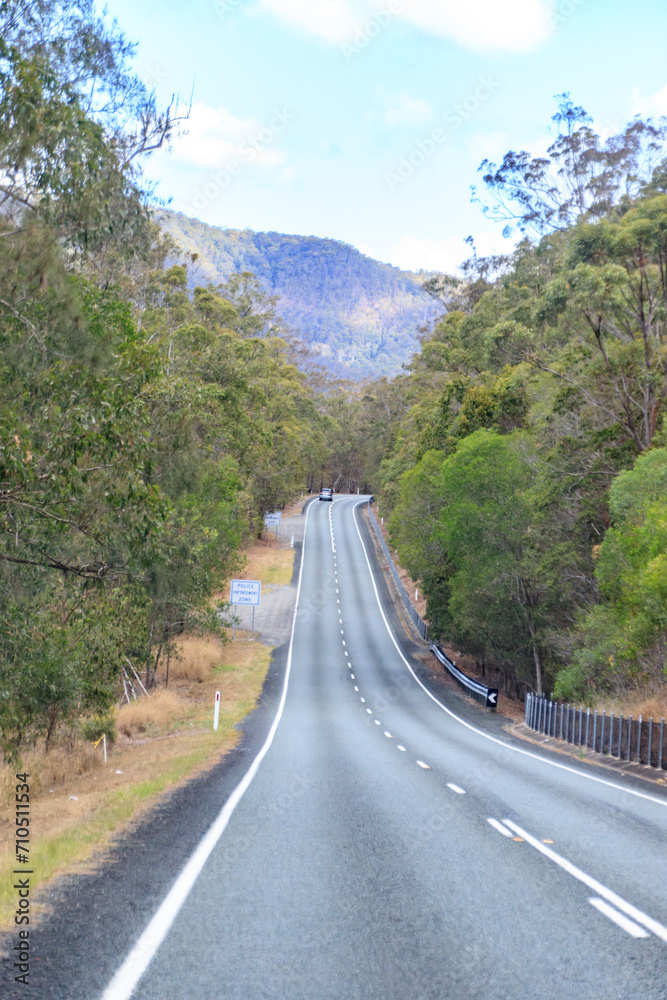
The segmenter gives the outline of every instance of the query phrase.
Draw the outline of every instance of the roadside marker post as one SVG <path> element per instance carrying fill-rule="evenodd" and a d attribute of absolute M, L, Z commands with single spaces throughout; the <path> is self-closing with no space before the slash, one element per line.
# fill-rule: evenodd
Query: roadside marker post
<path fill-rule="evenodd" d="M 214 716 L 213 727 L 214 731 L 218 731 L 219 721 L 220 695 L 218 690 L 215 695 Z"/>

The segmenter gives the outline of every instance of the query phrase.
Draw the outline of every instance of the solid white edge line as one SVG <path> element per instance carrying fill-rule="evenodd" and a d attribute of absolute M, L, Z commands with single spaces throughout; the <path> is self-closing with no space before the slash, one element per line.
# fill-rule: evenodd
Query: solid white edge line
<path fill-rule="evenodd" d="M 264 744 L 245 775 L 236 787 L 182 870 L 164 900 L 102 995 L 100 1000 L 128 1000 L 165 938 L 208 858 L 218 842 L 238 804 L 249 787 L 273 741 L 284 710 L 291 669 L 294 632 L 298 609 L 305 558 L 306 535 L 311 504 L 307 508 L 301 555 L 301 562 L 282 694 L 275 717 Z"/>
<path fill-rule="evenodd" d="M 453 783 L 447 783 L 447 787 L 448 787 L 453 791 L 458 794 L 466 794 L 465 790 L 459 786 Z"/>
<path fill-rule="evenodd" d="M 452 718 L 469 730 L 509 751 L 528 757 L 549 766 L 559 769 L 576 776 L 591 781 L 654 803 L 667 808 L 667 799 L 662 799 L 609 781 L 559 763 L 499 739 L 481 730 L 462 719 L 436 698 L 421 681 L 402 652 L 384 613 L 375 582 L 372 570 L 355 515 L 355 525 L 365 557 L 379 609 L 389 635 L 400 657 L 414 679 L 431 700 Z M 363 500 L 355 503 L 353 509 L 353 515 L 357 507 L 369 501 Z"/>
<path fill-rule="evenodd" d="M 585 884 L 594 892 L 605 899 L 615 907 L 649 930 L 667 943 L 667 928 L 632 905 L 592 877 L 552 850 L 509 819 L 504 819 L 503 823 L 537 850 L 555 863 L 572 876 Z"/>
<path fill-rule="evenodd" d="M 644 938 L 649 937 L 648 932 L 631 920 L 620 913 L 602 899 L 594 898 L 589 898 L 589 903 L 634 938 Z"/>
<path fill-rule="evenodd" d="M 512 838 L 513 836 L 512 832 L 509 830 L 499 821 L 493 818 L 488 818 L 487 821 L 492 827 L 504 836 L 508 838 Z"/>

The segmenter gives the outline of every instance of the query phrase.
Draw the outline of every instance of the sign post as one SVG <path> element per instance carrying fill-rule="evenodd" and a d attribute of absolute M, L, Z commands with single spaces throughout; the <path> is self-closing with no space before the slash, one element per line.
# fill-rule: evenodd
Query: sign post
<path fill-rule="evenodd" d="M 275 536 L 278 537 L 278 528 L 281 523 L 281 511 L 276 511 L 274 512 L 267 512 L 264 516 L 264 522 L 265 528 L 275 526 Z"/>
<path fill-rule="evenodd" d="M 254 623 L 255 607 L 260 604 L 261 592 L 261 581 L 240 580 L 236 579 L 231 581 L 231 590 L 230 603 L 234 606 L 239 605 L 252 606 L 252 616 L 251 641 L 254 637 Z M 233 627 L 233 638 L 235 634 L 234 625 Z"/>

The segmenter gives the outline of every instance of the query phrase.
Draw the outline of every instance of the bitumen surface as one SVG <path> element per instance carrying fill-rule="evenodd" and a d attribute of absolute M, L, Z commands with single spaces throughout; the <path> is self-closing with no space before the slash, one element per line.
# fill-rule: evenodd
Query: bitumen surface
<path fill-rule="evenodd" d="M 431 681 L 429 670 L 399 624 L 355 497 L 310 505 L 301 555 L 300 588 L 292 642 L 276 652 L 258 709 L 246 720 L 240 746 L 213 771 L 177 790 L 117 844 L 111 861 L 94 874 L 65 880 L 51 896 L 52 914 L 32 936 L 33 963 L 29 995 L 69 1000 L 363 1000 L 667 1000 L 667 794 L 628 776 L 621 782 L 601 769 L 532 747 L 503 730 L 501 718 L 483 714 Z M 26 988 L 11 986 L 11 967 L 5 962 L 2 997 L 26 996 Z M 186 876 L 200 858 L 197 878 Z"/>

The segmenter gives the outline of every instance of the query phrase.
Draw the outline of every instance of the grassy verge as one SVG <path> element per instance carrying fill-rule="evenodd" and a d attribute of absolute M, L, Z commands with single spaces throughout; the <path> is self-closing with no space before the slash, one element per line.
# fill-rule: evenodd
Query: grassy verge
<path fill-rule="evenodd" d="M 171 662 L 169 686 L 117 710 L 118 739 L 104 764 L 102 748 L 80 743 L 73 748 L 57 747 L 46 756 L 40 749 L 27 754 L 20 769 L 30 772 L 31 796 L 31 829 L 30 852 L 33 892 L 58 875 L 82 869 L 95 853 L 107 845 L 112 835 L 156 802 L 160 795 L 175 784 L 214 764 L 237 743 L 238 734 L 234 728 L 255 706 L 272 656 L 269 648 L 242 640 L 224 645 L 214 638 L 184 638 L 178 657 Z M 11 874 L 15 864 L 13 815 L 14 771 L 4 765 L 0 771 L 0 931 L 12 926 L 16 900 Z M 269 560 L 262 544 L 249 552 L 248 566 L 264 584 L 290 578 L 294 552 L 275 549 Z M 214 693 L 221 691 L 219 731 L 212 732 Z"/>

